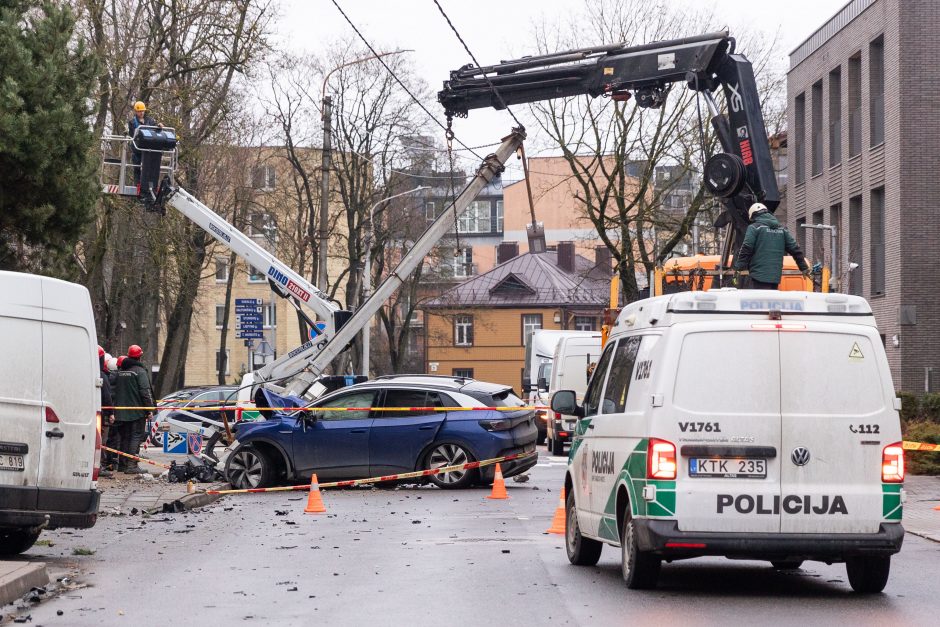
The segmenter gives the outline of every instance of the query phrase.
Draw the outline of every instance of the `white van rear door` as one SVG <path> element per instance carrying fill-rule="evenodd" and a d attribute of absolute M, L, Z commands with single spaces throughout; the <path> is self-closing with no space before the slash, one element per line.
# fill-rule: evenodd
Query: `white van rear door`
<path fill-rule="evenodd" d="M 780 374 L 778 332 L 753 328 L 750 322 L 711 321 L 695 325 L 703 330 L 688 332 L 682 337 L 672 398 L 671 411 L 655 415 L 649 436 L 669 440 L 675 444 L 679 454 L 676 493 L 676 513 L 681 531 L 779 532 Z"/>
<path fill-rule="evenodd" d="M 61 489 L 91 489 L 96 433 L 96 414 L 100 409 L 100 389 L 95 385 L 99 376 L 93 322 L 88 294 L 82 287 L 47 280 L 44 284 L 44 319 L 42 343 L 43 399 L 47 408 L 52 410 L 58 419 L 57 423 L 46 422 L 43 431 L 41 464 L 38 483 L 40 488 Z"/>
<path fill-rule="evenodd" d="M 782 531 L 794 533 L 876 533 L 884 517 L 882 506 L 881 457 L 884 446 L 900 440 L 897 417 L 891 401 L 892 392 L 883 347 L 874 329 L 827 323 L 807 323 L 805 330 L 780 334 L 782 375 Z"/>
<path fill-rule="evenodd" d="M 16 275 L 4 272 L 2 280 L 3 294 L 0 300 L 0 343 L 4 348 L 6 357 L 3 361 L 3 371 L 0 377 L 0 486 L 35 486 L 39 475 L 42 433 L 44 426 L 41 396 L 42 297 L 40 282 L 29 275 Z M 31 504 L 23 503 L 29 507 L 35 507 L 35 493 Z"/>

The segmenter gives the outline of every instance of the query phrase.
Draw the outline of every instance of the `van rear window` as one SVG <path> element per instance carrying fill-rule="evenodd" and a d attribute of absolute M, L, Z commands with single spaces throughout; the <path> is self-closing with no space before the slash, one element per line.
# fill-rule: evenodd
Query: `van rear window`
<path fill-rule="evenodd" d="M 779 415 L 780 409 L 779 347 L 776 332 L 734 331 L 708 331 L 684 336 L 676 375 L 673 401 L 676 408 L 699 414 L 708 413 L 755 415 L 768 414 Z"/>

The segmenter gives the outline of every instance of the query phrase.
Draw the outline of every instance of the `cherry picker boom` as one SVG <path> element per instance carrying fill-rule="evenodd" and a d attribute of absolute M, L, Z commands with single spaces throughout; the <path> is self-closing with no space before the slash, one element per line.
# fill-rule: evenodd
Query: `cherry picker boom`
<path fill-rule="evenodd" d="M 722 151 L 709 157 L 704 166 L 703 184 L 711 194 L 721 199 L 725 208 L 715 226 L 733 226 L 725 242 L 721 265 L 726 266 L 729 254 L 740 247 L 748 224 L 747 210 L 753 202 L 762 202 L 773 212 L 781 202 L 752 66 L 743 55 L 735 53 L 735 40 L 723 31 L 704 35 L 629 47 L 623 44 L 597 46 L 517 59 L 482 67 L 469 64 L 451 72 L 438 96 L 448 118 L 466 117 L 471 109 L 490 107 L 501 109 L 511 105 L 579 95 L 608 96 L 619 102 L 634 97 L 638 107 L 657 108 L 663 106 L 670 84 L 683 81 L 704 98 Z M 728 114 L 722 114 L 712 94 L 720 87 L 724 93 Z"/>
<path fill-rule="evenodd" d="M 456 220 L 490 181 L 502 170 L 505 162 L 521 146 L 525 136 L 523 129 L 514 129 L 502 142 L 495 152 L 484 159 L 476 174 L 450 206 L 432 223 L 405 254 L 399 264 L 354 313 L 342 310 L 322 292 L 185 190 L 175 184 L 173 177 L 176 166 L 176 135 L 171 128 L 140 127 L 135 137 L 107 136 L 103 138 L 102 192 L 138 198 L 149 210 L 164 212 L 166 206 L 172 207 L 194 222 L 220 243 L 256 268 L 267 268 L 266 274 L 273 290 L 290 301 L 301 313 L 305 306 L 326 322 L 326 327 L 314 338 L 254 372 L 254 383 L 279 396 L 300 397 L 314 384 L 329 365 L 371 321 L 373 317 L 438 243 L 454 226 Z M 140 153 L 139 184 L 130 185 L 127 175 L 135 173 L 135 166 L 128 164 L 127 153 L 132 148 Z M 307 318 L 309 325 L 316 330 L 314 323 Z"/>

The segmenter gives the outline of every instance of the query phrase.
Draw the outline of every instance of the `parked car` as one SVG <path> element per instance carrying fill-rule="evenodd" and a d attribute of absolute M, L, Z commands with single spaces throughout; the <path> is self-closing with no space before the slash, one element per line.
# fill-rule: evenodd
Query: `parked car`
<path fill-rule="evenodd" d="M 365 478 L 454 465 L 535 450 L 536 430 L 534 413 L 507 386 L 462 378 L 415 375 L 383 377 L 327 394 L 302 411 L 278 413 L 268 420 L 236 425 L 236 441 L 227 448 L 220 461 L 232 486 L 243 488 L 263 487 L 308 478 L 315 472 L 321 480 Z M 494 467 L 431 476 L 429 481 L 442 488 L 461 488 L 493 481 Z M 382 407 L 481 407 L 520 407 L 516 410 L 398 411 L 374 411 Z M 535 456 L 502 464 L 503 475 L 509 477 L 524 472 L 536 464 Z M 363 408 L 352 411 L 329 409 L 334 408 Z"/>
<path fill-rule="evenodd" d="M 100 495 L 96 487 L 100 464 L 100 379 L 95 326 L 89 292 L 80 285 L 24 273 L 0 272 L 0 341 L 8 358 L 0 361 L 0 537 L 0 555 L 13 555 L 29 550 L 43 530 L 63 527 L 86 528 L 95 525 Z"/>
<path fill-rule="evenodd" d="M 199 423 L 206 428 L 210 423 L 201 421 L 199 417 L 216 422 L 223 422 L 222 414 L 226 412 L 227 418 L 230 422 L 235 422 L 235 411 L 216 409 L 221 406 L 234 406 L 237 388 L 233 386 L 215 386 L 207 387 L 190 388 L 176 392 L 171 395 L 160 400 L 157 406 L 168 406 L 170 409 L 161 409 L 154 415 L 153 425 L 169 425 L 169 429 L 173 431 L 182 430 L 173 426 L 174 421 L 193 424 Z M 150 437 L 150 444 L 154 446 L 161 446 L 162 434 L 151 428 Z M 203 407 L 208 409 L 199 409 Z"/>

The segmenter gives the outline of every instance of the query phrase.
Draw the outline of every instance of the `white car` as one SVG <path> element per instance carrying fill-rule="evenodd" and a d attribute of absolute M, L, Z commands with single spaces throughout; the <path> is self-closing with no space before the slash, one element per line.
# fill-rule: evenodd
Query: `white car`
<path fill-rule="evenodd" d="M 884 349 L 867 301 L 847 295 L 725 289 L 663 296 L 630 304 L 619 316 L 580 406 L 570 390 L 554 394 L 553 410 L 580 416 L 566 474 L 568 559 L 575 564 L 596 564 L 604 544 L 621 547 L 623 575 L 629 588 L 655 587 L 661 562 L 710 555 L 770 561 L 777 568 L 798 568 L 804 560 L 846 563 L 850 585 L 858 592 L 880 592 L 888 580 L 891 556 L 901 548 L 904 459 L 896 397 Z"/>
<path fill-rule="evenodd" d="M 0 361 L 0 537 L 0 555 L 14 555 L 30 549 L 44 528 L 71 527 L 83 528 L 95 525 L 100 495 L 96 488 L 100 462 L 100 385 L 96 332 L 88 290 L 79 285 L 29 274 L 0 272 L 0 343 L 10 358 Z"/>

